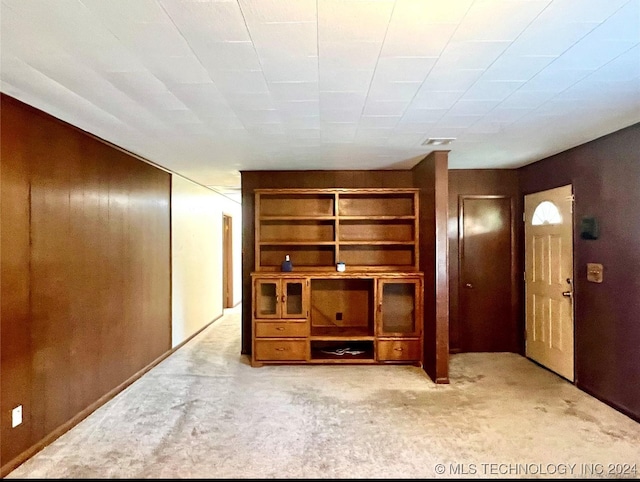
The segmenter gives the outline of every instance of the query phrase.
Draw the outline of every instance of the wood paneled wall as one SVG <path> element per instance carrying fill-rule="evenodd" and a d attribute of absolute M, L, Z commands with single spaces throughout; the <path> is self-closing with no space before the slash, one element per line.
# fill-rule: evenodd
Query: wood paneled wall
<path fill-rule="evenodd" d="M 519 169 L 521 187 L 523 195 L 569 184 L 573 185 L 575 197 L 574 218 L 575 355 L 576 385 L 582 389 L 640 421 L 640 249 L 640 227 L 638 212 L 640 204 L 640 123 Z M 595 216 L 600 224 L 600 237 L 596 240 L 585 240 L 580 237 L 580 222 L 583 216 Z M 586 280 L 586 263 L 601 263 L 605 266 L 603 283 L 591 283 Z"/>
<path fill-rule="evenodd" d="M 514 207 L 511 221 L 515 235 L 514 243 L 515 249 L 515 268 L 508 286 L 496 293 L 496 297 L 510 296 L 506 293 L 512 293 L 512 311 L 510 319 L 496 321 L 496 326 L 490 336 L 497 338 L 491 346 L 499 347 L 498 351 L 508 351 L 524 353 L 524 327 L 522 315 L 522 262 L 519 236 L 521 228 L 522 210 L 522 201 L 519 190 L 518 171 L 514 169 L 490 170 L 474 170 L 449 170 L 449 221 L 448 226 L 449 248 L 449 278 L 450 308 L 449 313 L 450 335 L 450 352 L 459 352 L 463 346 L 470 346 L 472 343 L 464 343 L 465 332 L 461 330 L 461 323 L 459 317 L 459 202 L 460 196 L 471 195 L 503 195 L 510 198 Z"/>
<path fill-rule="evenodd" d="M 88 407 L 167 352 L 171 346 L 170 203 L 170 175 L 52 117 L 2 94 L 1 101 L 2 208 L 1 217 L 1 465 L 4 473 L 25 453 L 31 451 Z M 24 423 L 11 429 L 11 409 L 23 404 Z"/>
<path fill-rule="evenodd" d="M 449 383 L 449 313 L 447 229 L 448 195 L 448 151 L 434 151 L 412 169 L 415 187 L 420 187 L 420 270 L 424 272 L 424 368 L 428 375 L 437 383 Z"/>
<path fill-rule="evenodd" d="M 254 208 L 254 189 L 263 188 L 369 188 L 383 187 L 394 188 L 413 187 L 413 179 L 412 172 L 408 170 L 394 170 L 372 171 L 359 170 L 347 171 L 325 171 L 241 171 L 243 239 L 242 259 L 243 295 L 242 332 L 242 354 L 251 354 L 251 282 L 250 273 L 255 269 L 254 238 L 255 229 Z"/>

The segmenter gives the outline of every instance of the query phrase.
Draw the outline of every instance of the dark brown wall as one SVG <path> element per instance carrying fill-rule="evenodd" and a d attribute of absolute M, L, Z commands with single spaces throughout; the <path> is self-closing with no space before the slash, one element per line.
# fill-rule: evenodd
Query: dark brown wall
<path fill-rule="evenodd" d="M 612 134 L 519 169 L 522 192 L 527 194 L 569 184 L 573 185 L 575 197 L 574 220 L 575 336 L 576 383 L 580 388 L 635 418 L 640 419 L 640 229 L 638 210 L 640 203 L 640 123 Z M 580 239 L 579 227 L 582 216 L 595 216 L 600 224 L 600 237 L 596 240 Z M 602 263 L 604 267 L 604 280 L 600 285 L 586 281 L 586 263 Z"/>
<path fill-rule="evenodd" d="M 420 270 L 424 272 L 424 369 L 431 378 L 438 383 L 449 383 L 449 299 L 447 265 L 448 261 L 447 238 L 448 184 L 448 151 L 437 151 L 430 154 L 412 169 L 415 187 L 420 187 Z"/>
<path fill-rule="evenodd" d="M 241 175 L 243 236 L 242 247 L 243 300 L 251 300 L 251 282 L 250 273 L 255 269 L 254 234 L 255 225 L 254 212 L 254 189 L 263 188 L 368 188 L 385 187 L 392 188 L 413 187 L 413 179 L 412 172 L 407 170 L 394 170 L 372 171 L 352 170 L 354 171 L 242 171 Z M 243 305 L 242 330 L 242 354 L 251 354 L 251 303 L 245 301 Z"/>
<path fill-rule="evenodd" d="M 1 194 L 2 198 L 1 227 L 1 464 L 3 470 L 81 412 L 171 349 L 170 234 L 170 175 L 16 100 L 3 95 L 1 99 Z M 11 410 L 20 403 L 24 407 L 24 424 L 11 429 Z"/>
<path fill-rule="evenodd" d="M 470 343 L 464 343 L 465 333 L 461 331 L 461 324 L 459 315 L 459 198 L 464 195 L 504 195 L 510 198 L 514 207 L 512 221 L 514 225 L 515 266 L 511 282 L 514 287 L 506 286 L 513 290 L 511 318 L 501 321 L 501 329 L 492 330 L 492 336 L 500 338 L 495 343 L 494 347 L 500 347 L 499 351 L 511 351 L 523 353 L 523 337 L 524 329 L 521 310 L 522 302 L 521 297 L 522 263 L 519 238 L 522 215 L 522 201 L 519 190 L 518 170 L 449 170 L 449 219 L 448 228 L 449 250 L 449 282 L 450 304 L 449 318 L 450 330 L 450 348 L 452 352 L 460 352 L 462 346 L 470 346 Z M 505 290 L 495 296 L 504 296 Z"/>

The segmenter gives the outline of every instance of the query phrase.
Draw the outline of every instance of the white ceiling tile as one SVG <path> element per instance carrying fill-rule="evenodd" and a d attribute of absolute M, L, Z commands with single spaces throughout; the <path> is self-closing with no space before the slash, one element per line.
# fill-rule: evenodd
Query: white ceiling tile
<path fill-rule="evenodd" d="M 195 49 L 195 54 L 206 70 L 210 72 L 224 70 L 234 71 L 241 70 L 261 70 L 261 66 L 252 43 L 250 42 L 219 42 L 210 44 L 204 47 Z"/>
<path fill-rule="evenodd" d="M 319 97 L 318 83 L 313 81 L 311 82 L 301 82 L 295 81 L 293 82 L 271 82 L 268 84 L 270 92 L 275 100 L 282 101 L 304 101 L 305 105 L 310 102 L 317 104 Z M 295 107 L 299 108 L 300 106 Z"/>
<path fill-rule="evenodd" d="M 449 109 L 416 109 L 410 108 L 404 114 L 401 122 L 412 123 L 428 123 L 440 120 L 447 111 Z"/>
<path fill-rule="evenodd" d="M 393 0 L 384 1 L 382 0 L 374 1 L 324 0 L 318 3 L 318 36 L 321 42 L 328 41 L 350 41 L 354 40 L 365 41 L 382 41 L 388 26 L 394 4 Z"/>
<path fill-rule="evenodd" d="M 268 92 L 267 84 L 261 71 L 217 71 L 212 76 L 217 87 L 223 92 L 245 93 L 248 92 L 254 93 L 263 92 Z"/>
<path fill-rule="evenodd" d="M 442 53 L 438 62 L 437 67 L 441 69 L 485 69 L 499 57 L 509 47 L 509 42 L 505 41 L 464 41 L 449 43 Z"/>
<path fill-rule="evenodd" d="M 551 90 L 533 90 L 522 88 L 520 88 L 501 103 L 500 106 L 507 109 L 517 109 L 521 108 L 526 109 L 534 109 L 554 96 L 555 92 Z"/>
<path fill-rule="evenodd" d="M 380 58 L 377 64 L 374 77 L 376 81 L 390 82 L 396 81 L 422 82 L 431 70 L 437 61 L 436 57 L 427 58 L 413 57 L 387 57 Z"/>
<path fill-rule="evenodd" d="M 381 56 L 386 57 L 400 57 L 404 56 L 417 57 L 436 57 L 440 55 L 449 41 L 456 28 L 456 24 L 425 24 L 418 18 L 413 19 L 411 23 L 399 22 L 392 21 L 386 36 L 382 50 Z"/>
<path fill-rule="evenodd" d="M 372 69 L 358 70 L 353 69 L 343 70 L 332 70 L 328 68 L 324 68 L 320 71 L 319 80 L 320 89 L 331 91 L 367 91 L 371 83 L 374 72 Z"/>
<path fill-rule="evenodd" d="M 431 132 L 437 125 L 437 121 L 426 122 L 428 121 L 409 121 L 405 115 L 399 122 L 394 130 L 394 134 L 401 135 L 419 134 L 423 137 L 428 137 L 427 133 Z M 441 110 L 438 119 L 447 111 Z"/>
<path fill-rule="evenodd" d="M 242 92 L 238 93 L 230 92 L 225 97 L 227 102 L 233 109 L 246 110 L 275 110 L 275 105 L 269 93 L 270 92 L 260 92 L 252 93 Z"/>
<path fill-rule="evenodd" d="M 132 2 L 131 0 L 110 0 L 105 2 L 104 0 L 81 0 L 82 5 L 89 9 L 98 19 L 107 19 L 112 22 L 123 23 L 156 23 L 169 22 L 166 13 L 160 5 L 161 4 L 165 5 L 169 2 L 164 1 L 150 0 L 137 0 Z"/>
<path fill-rule="evenodd" d="M 317 0 L 240 0 L 239 2 L 248 23 L 278 23 L 301 22 L 311 22 L 316 23 L 317 4 Z"/>
<path fill-rule="evenodd" d="M 303 130 L 312 129 L 320 129 L 321 125 L 319 112 L 317 115 L 299 116 L 289 116 L 285 114 L 282 115 L 285 123 L 289 129 L 305 129 Z"/>
<path fill-rule="evenodd" d="M 415 98 L 411 103 L 411 108 L 416 109 L 449 109 L 461 98 L 465 91 L 444 91 L 420 89 Z"/>
<path fill-rule="evenodd" d="M 376 116 L 374 115 L 391 116 L 401 116 L 409 105 L 409 101 L 381 101 L 369 100 L 366 104 L 363 113 L 365 115 L 369 115 Z"/>
<path fill-rule="evenodd" d="M 506 108 L 500 105 L 489 113 L 484 117 L 483 121 L 488 121 L 496 123 L 507 124 L 514 122 L 529 112 L 529 109 L 519 108 Z"/>
<path fill-rule="evenodd" d="M 317 39 L 316 22 L 311 23 L 278 23 L 260 24 L 252 25 L 250 30 L 251 34 L 251 38 L 261 59 L 275 58 L 276 59 L 289 59 L 291 60 L 309 57 L 317 57 L 318 52 Z"/>
<path fill-rule="evenodd" d="M 471 126 L 482 118 L 482 115 L 465 115 L 449 114 L 445 114 L 439 121 L 438 126 L 444 128 L 460 128 L 465 129 Z"/>
<path fill-rule="evenodd" d="M 502 40 L 511 41 L 518 37 L 522 30 L 530 24 L 551 2 L 550 0 L 523 0 L 519 1 L 503 0 L 485 0 L 480 2 L 474 2 L 460 23 L 451 40 L 456 42 L 465 41 L 493 41 Z M 504 22 L 496 22 L 496 17 L 510 19 Z"/>
<path fill-rule="evenodd" d="M 209 74 L 196 57 L 192 55 L 193 56 L 181 57 L 150 56 L 145 59 L 145 66 L 160 80 L 166 85 L 181 84 L 200 84 L 212 82 L 211 76 Z"/>
<path fill-rule="evenodd" d="M 609 0 L 605 1 L 597 0 L 554 0 L 541 17 L 540 21 L 545 21 L 551 19 L 555 19 L 559 22 L 564 23 L 579 22 L 600 23 L 611 15 L 630 0 Z"/>
<path fill-rule="evenodd" d="M 320 42 L 318 51 L 319 57 L 319 66 L 321 75 L 325 70 L 333 71 L 338 70 L 374 70 L 376 65 L 380 49 L 380 42 L 360 41 L 351 41 L 347 42 Z"/>
<path fill-rule="evenodd" d="M 556 93 L 561 92 L 590 74 L 592 70 L 552 68 L 550 67 L 541 72 L 523 86 L 523 90 L 540 91 L 547 91 Z"/>
<path fill-rule="evenodd" d="M 352 142 L 355 137 L 358 130 L 358 125 L 354 123 L 324 123 L 322 126 L 322 133 L 321 131 L 322 140 L 328 142 Z"/>
<path fill-rule="evenodd" d="M 501 56 L 492 64 L 488 68 L 484 73 L 482 79 L 488 81 L 527 81 L 555 60 L 558 56 L 547 56 L 543 55 L 537 56 L 514 55 L 506 54 Z"/>
<path fill-rule="evenodd" d="M 482 116 L 486 114 L 498 104 L 498 101 L 486 100 L 467 100 L 461 99 L 452 106 L 446 115 L 446 117 L 453 116 Z"/>
<path fill-rule="evenodd" d="M 410 101 L 416 94 L 421 84 L 420 82 L 383 82 L 374 80 L 368 95 L 368 99 L 375 101 Z"/>
<path fill-rule="evenodd" d="M 289 118 L 295 118 L 309 116 L 319 116 L 319 98 L 316 96 L 315 100 L 301 101 L 285 101 L 277 100 L 277 108 L 286 116 Z"/>
<path fill-rule="evenodd" d="M 336 109 L 362 110 L 365 102 L 366 94 L 362 92 L 326 92 L 320 91 L 320 108 L 329 110 Z"/>
<path fill-rule="evenodd" d="M 509 56 L 549 56 L 556 57 L 560 55 L 597 26 L 597 23 L 587 23 L 579 22 L 563 23 L 551 20 L 545 22 L 538 19 L 535 23 L 520 35 L 509 47 L 506 52 Z"/>
<path fill-rule="evenodd" d="M 314 82 L 318 82 L 318 66 L 317 59 L 313 58 L 289 59 L 266 58 L 261 60 L 262 69 L 266 79 L 270 82 L 278 82 L 295 81 Z"/>
<path fill-rule="evenodd" d="M 383 128 L 387 129 L 395 127 L 398 123 L 401 118 L 399 115 L 395 116 L 383 115 L 363 115 L 360 120 L 359 127 L 364 128 Z"/>
<path fill-rule="evenodd" d="M 589 76 L 589 80 L 608 82 L 615 86 L 617 82 L 630 81 L 640 79 L 640 46 L 635 46 L 600 68 Z"/>
<path fill-rule="evenodd" d="M 485 70 L 479 69 L 457 69 L 453 68 L 448 70 L 436 66 L 427 78 L 422 85 L 420 90 L 451 91 L 465 91 L 471 87 L 482 75 Z"/>
<path fill-rule="evenodd" d="M 159 23 L 137 23 L 134 27 L 118 32 L 118 38 L 124 45 L 132 49 L 139 55 L 156 55 L 160 52 L 169 57 L 189 56 L 192 52 L 188 44 L 173 24 Z"/>
<path fill-rule="evenodd" d="M 481 79 L 471 86 L 464 95 L 461 100 L 466 101 L 474 100 L 489 101 L 502 101 L 514 92 L 525 83 L 521 81 L 486 81 Z"/>
<path fill-rule="evenodd" d="M 399 25 L 413 24 L 414 23 L 423 25 L 440 24 L 450 24 L 457 25 L 467 14 L 474 0 L 448 0 L 445 2 L 438 0 L 396 0 L 392 20 Z"/>
<path fill-rule="evenodd" d="M 320 118 L 322 122 L 344 122 L 353 123 L 357 122 L 361 116 L 361 109 L 334 109 L 320 108 Z"/>
<path fill-rule="evenodd" d="M 279 112 L 275 109 L 266 109 L 262 110 L 237 110 L 236 114 L 246 127 L 256 124 L 278 124 L 282 123 L 282 118 Z"/>
<path fill-rule="evenodd" d="M 237 2 L 210 2 L 175 0 L 158 0 L 163 6 L 184 37 L 191 41 L 202 43 L 230 41 L 251 41 L 242 13 Z"/>

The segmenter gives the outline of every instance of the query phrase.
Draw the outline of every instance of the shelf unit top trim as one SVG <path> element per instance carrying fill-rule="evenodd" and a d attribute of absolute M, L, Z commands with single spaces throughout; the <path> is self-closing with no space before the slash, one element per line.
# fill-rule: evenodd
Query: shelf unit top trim
<path fill-rule="evenodd" d="M 329 195 L 334 194 L 401 194 L 415 193 L 421 190 L 418 188 L 261 188 L 253 190 L 255 193 L 266 194 L 325 194 Z"/>

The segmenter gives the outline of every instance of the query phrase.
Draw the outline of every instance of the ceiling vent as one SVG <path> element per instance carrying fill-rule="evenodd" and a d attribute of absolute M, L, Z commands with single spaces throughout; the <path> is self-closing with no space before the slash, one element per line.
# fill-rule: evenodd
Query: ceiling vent
<path fill-rule="evenodd" d="M 452 143 L 456 138 L 429 138 L 422 143 L 422 145 L 429 146 L 437 146 L 448 145 Z"/>

